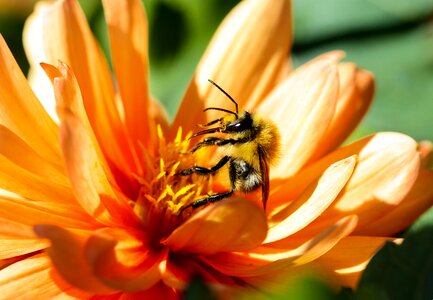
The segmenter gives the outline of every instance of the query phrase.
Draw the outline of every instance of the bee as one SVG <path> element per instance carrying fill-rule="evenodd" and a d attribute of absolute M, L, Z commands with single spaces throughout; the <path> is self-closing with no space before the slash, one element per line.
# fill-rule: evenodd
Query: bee
<path fill-rule="evenodd" d="M 212 175 L 228 164 L 229 177 L 230 181 L 231 189 L 225 192 L 212 194 L 204 198 L 199 199 L 181 209 L 180 213 L 189 207 L 196 208 L 229 197 L 238 191 L 248 193 L 256 190 L 261 187 L 263 208 L 266 210 L 266 205 L 269 194 L 269 164 L 273 162 L 278 155 L 279 143 L 279 133 L 277 128 L 272 122 L 257 115 L 246 111 L 239 112 L 238 108 L 238 104 L 228 93 L 217 84 L 209 79 L 209 82 L 217 88 L 234 103 L 235 111 L 217 107 L 208 107 L 204 111 L 214 110 L 227 113 L 226 115 L 201 126 L 202 127 L 209 127 L 216 124 L 219 126 L 197 132 L 190 137 L 193 138 L 204 135 L 209 135 L 195 145 L 191 150 L 192 153 L 205 147 L 215 146 L 223 149 L 225 154 L 213 167 L 196 166 L 181 170 L 178 174 L 182 176 L 188 176 L 192 174 L 205 175 Z M 210 135 L 209 134 L 218 133 L 227 134 L 223 137 Z"/>

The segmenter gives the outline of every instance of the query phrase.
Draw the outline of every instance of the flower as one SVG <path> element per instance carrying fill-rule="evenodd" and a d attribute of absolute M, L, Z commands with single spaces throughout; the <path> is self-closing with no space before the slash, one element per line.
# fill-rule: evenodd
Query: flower
<path fill-rule="evenodd" d="M 376 250 L 408 225 L 432 203 L 432 172 L 424 168 L 433 150 L 429 142 L 418 144 L 408 136 L 397 133 L 379 133 L 337 149 L 365 114 L 373 96 L 374 80 L 371 74 L 350 63 L 339 63 L 342 52 L 326 53 L 294 71 L 287 57 L 291 43 L 291 9 L 289 0 L 245 0 L 235 8 L 220 27 L 199 65 L 173 122 L 169 123 L 162 108 L 150 97 L 148 87 L 147 22 L 140 0 L 103 1 L 110 39 L 115 81 L 76 1 L 62 0 L 50 4 L 41 2 L 25 26 L 25 44 L 31 65 L 30 87 L 2 38 L 0 44 L 0 119 L 1 145 L 0 184 L 1 254 L 0 291 L 5 298 L 52 298 L 59 296 L 86 298 L 97 296 L 178 299 L 191 277 L 198 275 L 217 290 L 228 287 L 266 286 L 276 275 L 314 266 L 337 276 L 342 285 L 355 285 L 360 273 Z M 224 107 L 227 100 L 206 82 L 209 77 L 222 86 L 244 107 L 268 117 L 278 126 L 281 136 L 281 158 L 271 170 L 270 195 L 266 214 L 260 206 L 257 194 L 239 195 L 199 209 L 179 214 L 181 208 L 200 196 L 217 189 L 225 183 L 220 177 L 178 177 L 175 172 L 186 166 L 209 159 L 211 152 L 185 155 L 191 145 L 188 137 L 197 124 L 216 117 L 215 112 L 202 113 L 203 108 L 210 106 Z M 56 115 L 52 107 L 52 90 L 54 90 Z"/>

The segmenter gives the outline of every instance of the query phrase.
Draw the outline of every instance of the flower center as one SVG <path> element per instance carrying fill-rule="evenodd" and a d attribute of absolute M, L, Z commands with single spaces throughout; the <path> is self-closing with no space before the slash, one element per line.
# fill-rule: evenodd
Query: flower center
<path fill-rule="evenodd" d="M 169 234 L 180 224 L 191 215 L 192 212 L 182 211 L 182 207 L 186 206 L 199 198 L 206 197 L 211 192 L 212 182 L 212 176 L 200 176 L 196 175 L 188 176 L 183 176 L 179 175 L 179 171 L 194 165 L 195 161 L 195 157 L 190 151 L 190 142 L 191 132 L 182 137 L 182 128 L 179 128 L 175 139 L 171 142 L 166 140 L 159 125 L 157 128 L 159 143 L 156 156 L 151 154 L 144 148 L 143 152 L 146 174 L 138 178 L 141 188 L 137 201 L 134 204 L 134 210 L 145 225 L 152 232 L 158 231 L 158 239 Z"/>

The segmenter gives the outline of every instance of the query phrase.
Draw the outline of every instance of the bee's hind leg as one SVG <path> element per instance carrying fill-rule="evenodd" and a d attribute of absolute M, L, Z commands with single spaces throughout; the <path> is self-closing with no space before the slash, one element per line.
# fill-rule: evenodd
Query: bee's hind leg
<path fill-rule="evenodd" d="M 234 193 L 234 190 L 233 190 L 226 192 L 222 193 L 214 194 L 204 198 L 199 199 L 188 205 L 181 208 L 180 212 L 179 210 L 179 215 L 181 215 L 184 210 L 190 207 L 195 208 L 201 207 L 202 206 L 208 203 L 211 203 L 216 202 L 229 197 Z"/>
<path fill-rule="evenodd" d="M 221 168 L 230 161 L 231 157 L 227 155 L 222 158 L 217 164 L 210 168 L 206 168 L 201 166 L 194 166 L 190 168 L 186 169 L 180 171 L 177 175 L 186 176 L 190 175 L 194 173 L 201 175 L 206 175 L 214 173 Z"/>

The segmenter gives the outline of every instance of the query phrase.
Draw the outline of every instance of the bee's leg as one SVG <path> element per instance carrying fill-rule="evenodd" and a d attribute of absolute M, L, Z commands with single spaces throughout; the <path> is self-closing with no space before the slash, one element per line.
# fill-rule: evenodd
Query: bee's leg
<path fill-rule="evenodd" d="M 216 145 L 216 143 L 222 139 L 215 137 L 206 137 L 208 138 L 204 138 L 201 142 L 198 143 L 190 150 L 192 153 L 203 147 L 208 146 Z"/>
<path fill-rule="evenodd" d="M 188 205 L 181 208 L 180 212 L 179 210 L 179 215 L 181 215 L 184 210 L 190 207 L 195 208 L 200 207 L 208 203 L 211 203 L 222 200 L 222 199 L 227 198 L 233 194 L 234 192 L 234 190 L 232 190 L 227 192 L 215 194 L 208 196 L 209 197 L 199 199 Z"/>
<path fill-rule="evenodd" d="M 224 166 L 232 158 L 229 156 L 224 156 L 217 164 L 210 168 L 206 168 L 201 166 L 194 166 L 190 168 L 186 169 L 180 171 L 177 175 L 187 176 L 192 174 L 193 173 L 199 174 L 200 175 L 204 175 L 211 174 L 215 172 Z"/>
<path fill-rule="evenodd" d="M 243 143 L 246 141 L 243 139 L 225 139 L 214 137 L 207 137 L 200 142 L 195 145 L 191 150 L 191 152 L 195 152 L 196 151 L 202 147 L 209 146 L 223 146 L 229 144 L 234 145 L 232 144 Z"/>

